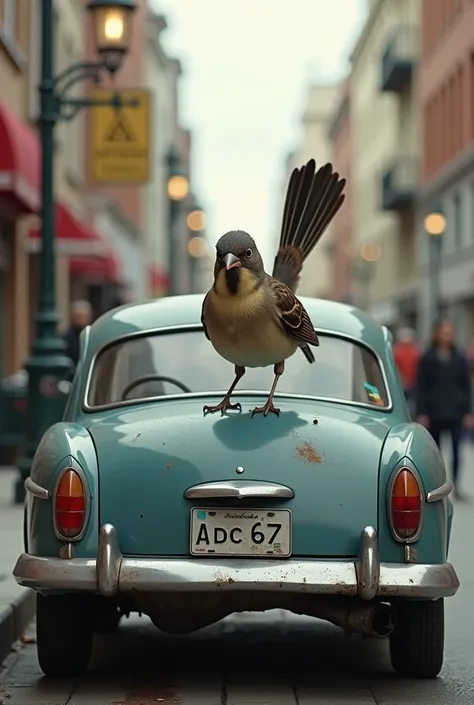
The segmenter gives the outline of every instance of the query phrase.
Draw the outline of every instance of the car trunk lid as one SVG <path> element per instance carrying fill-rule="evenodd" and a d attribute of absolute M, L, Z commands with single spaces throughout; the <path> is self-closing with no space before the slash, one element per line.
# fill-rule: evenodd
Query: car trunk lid
<path fill-rule="evenodd" d="M 368 525 L 377 527 L 378 467 L 383 442 L 390 428 L 389 415 L 347 405 L 306 400 L 278 399 L 281 416 L 252 417 L 246 412 L 229 416 L 203 415 L 203 399 L 186 398 L 124 408 L 104 414 L 89 426 L 98 454 L 100 486 L 100 523 L 112 523 L 117 529 L 121 552 L 133 555 L 184 556 L 190 553 L 190 516 L 194 508 L 196 521 L 206 509 L 222 508 L 243 511 L 290 510 L 292 529 L 292 556 L 350 557 L 357 554 L 361 529 Z M 188 491 L 203 483 L 216 483 L 239 486 L 239 482 L 254 483 L 261 488 L 263 483 L 273 483 L 290 491 L 278 490 L 266 498 L 260 488 L 256 497 L 241 498 L 223 491 L 216 493 Z M 260 400 L 251 395 L 238 398 L 244 409 L 251 408 Z"/>

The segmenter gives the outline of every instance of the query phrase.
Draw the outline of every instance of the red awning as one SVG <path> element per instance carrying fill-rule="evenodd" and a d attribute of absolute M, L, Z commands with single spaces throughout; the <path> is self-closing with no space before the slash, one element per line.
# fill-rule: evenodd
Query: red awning
<path fill-rule="evenodd" d="M 166 293 L 169 287 L 169 277 L 165 269 L 161 266 L 157 264 L 150 264 L 147 271 L 148 275 L 148 288 L 152 295 L 158 295 Z"/>
<path fill-rule="evenodd" d="M 55 222 L 56 236 L 55 245 L 58 253 L 69 256 L 70 275 L 96 281 L 118 282 L 120 278 L 120 265 L 118 259 L 109 245 L 93 228 L 90 224 L 78 220 L 64 205 L 56 204 L 55 209 Z M 31 252 L 38 252 L 41 246 L 40 235 L 40 229 L 30 230 L 29 237 L 29 248 Z"/>
<path fill-rule="evenodd" d="M 93 281 L 120 283 L 121 277 L 121 268 L 118 259 L 111 249 L 105 257 L 74 257 L 70 259 L 70 272 L 71 276 L 78 278 L 80 277 L 92 282 Z"/>
<path fill-rule="evenodd" d="M 39 214 L 41 203 L 40 179 L 41 157 L 41 149 L 39 139 L 34 131 L 3 103 L 0 103 L 0 196 L 6 197 L 11 201 L 18 212 L 26 214 Z"/>

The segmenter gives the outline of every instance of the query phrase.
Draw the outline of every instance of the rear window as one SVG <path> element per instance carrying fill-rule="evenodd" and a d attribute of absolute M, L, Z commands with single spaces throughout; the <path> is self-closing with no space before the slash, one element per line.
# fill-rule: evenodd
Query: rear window
<path fill-rule="evenodd" d="M 140 400 L 152 397 L 182 394 L 188 392 L 226 392 L 234 377 L 234 367 L 217 354 L 201 330 L 178 332 L 166 332 L 118 341 L 101 352 L 94 362 L 86 403 L 89 408 Z M 316 362 L 310 365 L 300 350 L 285 362 L 285 371 L 278 383 L 277 394 L 293 394 L 362 403 L 381 408 L 388 406 L 388 396 L 379 362 L 373 353 L 367 348 L 347 339 L 319 334 L 320 346 L 313 349 Z M 273 379 L 273 367 L 248 369 L 235 391 L 262 391 L 267 394 Z"/>

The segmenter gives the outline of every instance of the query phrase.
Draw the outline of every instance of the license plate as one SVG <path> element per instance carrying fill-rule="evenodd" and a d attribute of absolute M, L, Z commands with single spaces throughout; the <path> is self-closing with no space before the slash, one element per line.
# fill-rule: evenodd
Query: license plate
<path fill-rule="evenodd" d="M 193 508 L 191 512 L 190 543 L 190 555 L 200 556 L 207 555 L 251 557 L 269 557 L 282 558 L 291 556 L 291 512 L 287 510 L 241 509 L 213 509 Z"/>

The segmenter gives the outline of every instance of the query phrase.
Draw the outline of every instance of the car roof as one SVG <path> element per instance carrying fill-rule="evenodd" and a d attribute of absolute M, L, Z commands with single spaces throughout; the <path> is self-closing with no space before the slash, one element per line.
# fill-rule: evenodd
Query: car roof
<path fill-rule="evenodd" d="M 201 310 L 204 294 L 191 294 L 166 297 L 124 305 L 107 312 L 97 319 L 90 329 L 89 344 L 89 352 L 93 354 L 103 346 L 122 336 L 160 328 L 194 325 L 200 325 Z M 328 300 L 306 297 L 299 297 L 311 318 L 316 330 L 327 330 L 357 339 L 375 349 L 379 354 L 383 354 L 387 340 L 387 331 L 369 316 L 354 306 Z"/>

